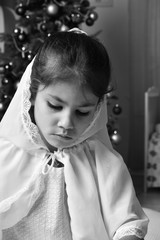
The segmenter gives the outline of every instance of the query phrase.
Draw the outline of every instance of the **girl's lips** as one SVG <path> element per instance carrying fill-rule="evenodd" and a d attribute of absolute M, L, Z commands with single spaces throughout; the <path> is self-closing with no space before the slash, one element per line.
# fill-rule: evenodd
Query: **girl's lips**
<path fill-rule="evenodd" d="M 55 136 L 68 140 L 71 140 L 73 138 L 67 135 L 55 134 Z"/>

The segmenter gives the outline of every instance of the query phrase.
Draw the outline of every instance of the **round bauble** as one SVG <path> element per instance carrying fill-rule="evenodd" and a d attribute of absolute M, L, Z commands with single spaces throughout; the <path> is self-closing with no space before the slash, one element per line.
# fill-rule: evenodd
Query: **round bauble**
<path fill-rule="evenodd" d="M 98 17 L 98 15 L 95 11 L 91 11 L 88 15 L 88 17 L 92 19 L 94 21 L 96 21 Z"/>
<path fill-rule="evenodd" d="M 61 32 L 66 31 L 68 31 L 69 27 L 68 29 L 68 26 L 67 26 L 63 24 L 62 24 L 59 29 Z"/>
<path fill-rule="evenodd" d="M 86 22 L 86 25 L 91 26 L 94 24 L 94 20 L 88 17 L 85 22 Z"/>
<path fill-rule="evenodd" d="M 117 130 L 115 130 L 110 134 L 110 138 L 113 144 L 117 145 L 118 144 L 121 142 L 121 137 Z"/>
<path fill-rule="evenodd" d="M 7 73 L 12 71 L 13 66 L 12 62 L 9 63 L 4 65 L 5 71 Z"/>
<path fill-rule="evenodd" d="M 115 105 L 112 110 L 115 115 L 117 115 L 121 114 L 122 110 L 122 108 L 118 105 L 120 104 L 115 104 Z"/>
<path fill-rule="evenodd" d="M 14 34 L 17 36 L 21 33 L 21 29 L 19 28 L 15 28 L 14 30 Z"/>
<path fill-rule="evenodd" d="M 23 16 L 24 16 L 24 15 L 26 11 L 26 6 L 24 6 L 21 2 L 18 6 L 17 5 L 15 10 L 18 15 Z"/>
<path fill-rule="evenodd" d="M 25 42 L 27 38 L 27 34 L 25 32 L 21 32 L 17 37 L 18 41 L 21 42 Z"/>
<path fill-rule="evenodd" d="M 30 51 L 29 50 L 26 54 L 26 59 L 29 61 L 31 61 L 33 57 L 33 53 Z"/>
<path fill-rule="evenodd" d="M 47 29 L 47 24 L 48 23 L 44 22 L 40 24 L 40 30 L 43 32 L 47 32 L 48 27 Z"/>
<path fill-rule="evenodd" d="M 5 86 L 3 85 L 7 85 L 13 82 L 12 81 L 10 78 L 4 77 L 1 82 L 2 85 Z"/>
<path fill-rule="evenodd" d="M 59 8 L 56 4 L 52 3 L 48 4 L 46 7 L 46 11 L 49 16 L 56 16 L 58 14 Z"/>

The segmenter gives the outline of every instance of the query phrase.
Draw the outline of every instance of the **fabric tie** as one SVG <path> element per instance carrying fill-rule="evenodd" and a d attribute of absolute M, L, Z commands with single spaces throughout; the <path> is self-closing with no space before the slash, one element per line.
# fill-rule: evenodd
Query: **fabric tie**
<path fill-rule="evenodd" d="M 45 158 L 42 170 L 42 174 L 45 175 L 49 174 L 49 173 L 53 167 L 58 168 L 64 167 L 64 164 L 57 160 L 56 157 L 56 152 L 52 153 L 50 153 L 46 155 L 45 154 Z"/>

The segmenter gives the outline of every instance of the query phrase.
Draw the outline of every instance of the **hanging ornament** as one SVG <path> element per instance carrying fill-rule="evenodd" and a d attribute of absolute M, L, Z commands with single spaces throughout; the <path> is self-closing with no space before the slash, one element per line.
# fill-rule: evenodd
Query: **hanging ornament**
<path fill-rule="evenodd" d="M 114 91 L 111 91 L 107 93 L 107 98 L 114 99 L 114 100 L 118 100 L 118 97 L 112 92 Z"/>
<path fill-rule="evenodd" d="M 110 138 L 113 144 L 118 145 L 121 141 L 121 137 L 117 130 L 115 130 L 110 134 Z"/>
<path fill-rule="evenodd" d="M 14 87 L 13 87 L 15 79 L 15 76 L 11 73 L 9 74 L 8 74 L 2 78 L 1 85 L 2 83 L 3 93 L 4 93 L 8 95 L 12 95 L 12 94 L 14 91 Z"/>
<path fill-rule="evenodd" d="M 98 15 L 95 11 L 91 11 L 88 15 L 88 17 L 94 21 L 96 21 L 98 17 Z"/>
<path fill-rule="evenodd" d="M 46 7 L 46 11 L 49 16 L 53 16 L 54 17 L 58 14 L 59 8 L 56 4 L 52 3 L 49 3 Z"/>
<path fill-rule="evenodd" d="M 85 22 L 86 22 L 86 25 L 91 26 L 94 24 L 94 20 L 88 17 Z"/>
<path fill-rule="evenodd" d="M 18 34 L 17 37 L 18 41 L 23 43 L 24 42 L 27 40 L 27 34 L 24 32 L 22 32 Z"/>
<path fill-rule="evenodd" d="M 10 78 L 4 77 L 1 82 L 1 83 L 3 86 L 8 85 L 12 83 L 12 80 Z"/>
<path fill-rule="evenodd" d="M 16 6 L 15 10 L 18 15 L 23 16 L 25 15 L 26 10 L 26 6 L 24 6 L 21 2 L 20 4 Z"/>
<path fill-rule="evenodd" d="M 14 31 L 14 35 L 17 36 L 21 33 L 21 29 L 19 28 L 15 28 Z"/>
<path fill-rule="evenodd" d="M 25 18 L 29 21 L 31 17 L 29 16 L 31 15 L 25 15 Z"/>
<path fill-rule="evenodd" d="M 26 59 L 29 61 L 31 61 L 33 57 L 33 55 L 32 51 L 28 51 L 26 54 Z"/>
<path fill-rule="evenodd" d="M 68 26 L 67 26 L 63 24 L 62 24 L 59 29 L 59 31 L 63 32 L 64 31 L 68 31 L 69 27 L 68 29 Z"/>
<path fill-rule="evenodd" d="M 6 103 L 4 102 L 9 101 L 10 98 L 9 97 L 7 94 L 3 94 L 1 97 L 1 102 Z"/>
<path fill-rule="evenodd" d="M 118 115 L 121 114 L 122 110 L 122 108 L 118 105 L 120 104 L 115 104 L 115 105 L 112 110 L 114 114 Z"/>
<path fill-rule="evenodd" d="M 27 52 L 27 47 L 26 46 L 22 46 L 21 51 L 22 58 L 25 59 L 26 57 L 25 53 Z"/>
<path fill-rule="evenodd" d="M 43 21 L 40 25 L 39 29 L 40 27 L 40 31 L 45 32 L 47 32 L 48 29 L 46 21 Z"/>
<path fill-rule="evenodd" d="M 53 34 L 49 33 L 48 32 L 47 37 L 49 37 Z"/>
<path fill-rule="evenodd" d="M 11 62 L 9 63 L 4 65 L 5 71 L 5 73 L 11 72 L 13 65 L 13 63 Z"/>
<path fill-rule="evenodd" d="M 80 24 L 83 20 L 83 19 L 80 13 L 76 12 L 72 12 L 74 13 L 71 13 L 71 19 L 73 23 Z"/>

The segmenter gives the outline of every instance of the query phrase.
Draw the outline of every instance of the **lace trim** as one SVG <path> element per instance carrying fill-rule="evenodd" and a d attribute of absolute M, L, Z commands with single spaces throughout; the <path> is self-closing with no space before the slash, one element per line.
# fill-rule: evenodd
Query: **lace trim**
<path fill-rule="evenodd" d="M 29 111 L 31 107 L 30 97 L 31 97 L 30 87 L 30 83 L 31 81 L 30 76 L 26 79 L 24 88 L 22 94 L 22 122 L 25 130 L 29 138 L 32 142 L 37 144 L 40 143 L 41 139 L 37 126 L 31 121 L 31 117 L 30 116 Z"/>
<path fill-rule="evenodd" d="M 142 230 L 142 229 L 135 227 L 137 228 L 133 227 L 124 227 L 118 230 L 117 231 L 114 237 L 113 236 L 113 240 L 120 240 L 122 237 L 132 235 L 132 236 L 134 235 L 139 238 L 141 239 L 144 238 L 144 234 L 145 235 Z"/>

